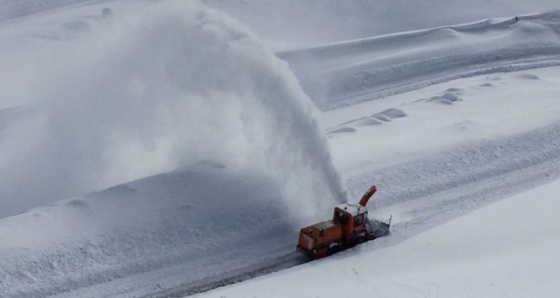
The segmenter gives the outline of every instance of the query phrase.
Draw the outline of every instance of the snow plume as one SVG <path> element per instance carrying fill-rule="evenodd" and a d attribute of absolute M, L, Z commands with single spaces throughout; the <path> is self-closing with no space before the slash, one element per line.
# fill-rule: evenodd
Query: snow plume
<path fill-rule="evenodd" d="M 1 188 L 3 204 L 12 204 L 14 211 L 61 197 L 79 194 L 205 161 L 219 162 L 227 166 L 269 175 L 281 185 L 287 205 L 292 206 L 299 216 L 320 217 L 336 203 L 346 200 L 344 187 L 331 162 L 326 140 L 314 118 L 315 108 L 301 88 L 285 62 L 278 59 L 239 24 L 218 13 L 189 1 L 159 1 L 133 14 L 125 16 L 112 15 L 110 19 L 98 24 L 84 36 L 42 49 L 49 52 L 51 66 L 31 93 L 34 99 L 22 98 L 23 102 L 34 102 L 26 120 L 6 127 L 0 144 Z"/>

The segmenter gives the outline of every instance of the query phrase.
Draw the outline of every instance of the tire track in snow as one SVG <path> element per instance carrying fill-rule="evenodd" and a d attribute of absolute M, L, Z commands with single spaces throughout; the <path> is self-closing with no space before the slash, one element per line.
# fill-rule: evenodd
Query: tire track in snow
<path fill-rule="evenodd" d="M 405 220 L 399 220 L 398 215 L 394 217 L 397 223 L 392 226 L 392 238 L 377 240 L 384 243 L 382 247 L 399 243 L 413 236 L 492 203 L 529 189 L 534 188 L 560 178 L 560 122 L 548 126 L 496 140 L 484 141 L 438 153 L 422 159 L 370 172 L 350 179 L 348 183 L 349 189 L 355 190 L 365 187 L 374 180 L 380 190 L 371 206 L 374 213 L 386 214 L 399 211 Z"/>
<path fill-rule="evenodd" d="M 396 223 L 392 227 L 391 235 L 365 244 L 362 249 L 374 250 L 396 245 L 423 232 L 487 205 L 528 189 L 544 184 L 560 177 L 560 122 L 548 126 L 496 140 L 480 142 L 442 152 L 414 161 L 366 173 L 348 180 L 348 186 L 352 197 L 357 197 L 365 187 L 374 182 L 380 190 L 369 207 L 375 217 L 382 219 L 393 211 L 398 209 L 409 218 L 401 221 L 398 214 L 393 216 Z M 143 298 L 167 298 L 188 296 L 251 279 L 255 277 L 290 268 L 308 262 L 306 258 L 296 253 L 290 253 L 284 256 L 266 262 L 149 295 Z M 337 254 L 338 259 L 352 256 L 354 248 Z"/>
<path fill-rule="evenodd" d="M 552 46 L 530 49 L 511 49 L 475 54 L 456 55 L 444 57 L 440 57 L 385 67 L 370 67 L 363 65 L 358 69 L 344 69 L 330 73 L 330 87 L 337 90 L 340 94 L 331 94 L 331 98 L 321 109 L 330 110 L 408 92 L 426 87 L 459 79 L 495 73 L 506 73 L 560 65 L 560 48 Z"/>
<path fill-rule="evenodd" d="M 186 284 L 181 286 L 165 290 L 149 295 L 143 296 L 140 298 L 176 298 L 183 297 L 205 292 L 210 290 L 229 285 L 245 281 L 259 276 L 264 275 L 303 264 L 309 261 L 306 257 L 296 252 L 294 252 L 284 256 L 270 260 L 270 261 L 229 272 L 216 276 L 207 278 L 191 283 Z"/>

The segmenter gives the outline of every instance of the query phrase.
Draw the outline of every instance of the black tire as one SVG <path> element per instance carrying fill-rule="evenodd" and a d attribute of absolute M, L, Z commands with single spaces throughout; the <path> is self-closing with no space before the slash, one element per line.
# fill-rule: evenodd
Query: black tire
<path fill-rule="evenodd" d="M 357 238 L 354 242 L 354 246 L 356 246 L 366 242 L 366 238 L 364 237 L 359 237 L 361 238 Z"/>
<path fill-rule="evenodd" d="M 339 245 L 334 245 L 336 246 L 329 247 L 329 253 L 328 251 L 329 255 L 330 255 L 334 254 L 340 251 L 341 251 L 341 246 Z"/>

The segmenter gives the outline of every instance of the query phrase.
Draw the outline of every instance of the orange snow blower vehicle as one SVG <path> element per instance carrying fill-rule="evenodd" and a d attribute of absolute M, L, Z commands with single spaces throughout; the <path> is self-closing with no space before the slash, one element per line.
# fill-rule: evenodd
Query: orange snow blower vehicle
<path fill-rule="evenodd" d="M 363 196 L 357 205 L 345 203 L 335 207 L 334 210 L 333 219 L 302 228 L 300 232 L 297 250 L 303 253 L 313 259 L 318 259 L 346 249 L 376 238 L 389 234 L 391 217 L 388 222 L 384 222 L 373 219 L 368 219 L 366 205 L 371 196 L 378 190 L 373 185 Z"/>

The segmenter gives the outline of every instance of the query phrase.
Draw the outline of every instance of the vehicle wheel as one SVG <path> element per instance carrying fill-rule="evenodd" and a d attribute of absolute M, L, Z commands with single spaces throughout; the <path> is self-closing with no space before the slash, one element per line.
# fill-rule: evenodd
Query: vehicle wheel
<path fill-rule="evenodd" d="M 341 247 L 339 245 L 335 244 L 331 244 L 331 246 L 329 246 L 329 255 L 339 252 L 341 249 Z"/>
<path fill-rule="evenodd" d="M 364 237 L 359 237 L 361 238 L 357 238 L 354 242 L 354 246 L 361 244 L 365 242 L 366 242 L 366 238 Z"/>

